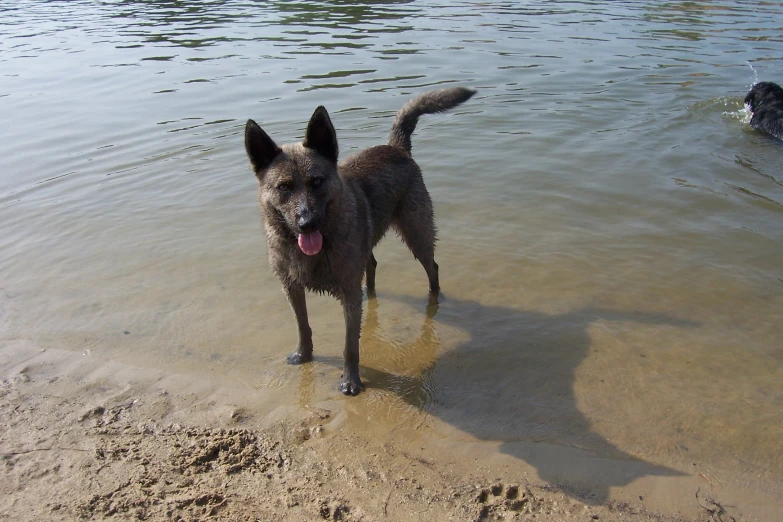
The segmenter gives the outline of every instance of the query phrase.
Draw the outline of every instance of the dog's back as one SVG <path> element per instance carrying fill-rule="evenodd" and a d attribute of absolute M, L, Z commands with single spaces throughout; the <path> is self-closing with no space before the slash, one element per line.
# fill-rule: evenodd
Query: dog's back
<path fill-rule="evenodd" d="M 366 203 L 368 213 L 371 219 L 372 233 L 372 246 L 376 245 L 386 232 L 393 220 L 401 199 L 406 196 L 408 189 L 418 179 L 421 183 L 422 177 L 419 168 L 409 155 L 399 148 L 387 145 L 382 145 L 366 149 L 348 158 L 339 164 L 339 170 L 347 186 L 355 190 L 357 199 Z"/>
<path fill-rule="evenodd" d="M 432 222 L 432 204 L 424 185 L 420 169 L 411 156 L 411 137 L 421 115 L 446 111 L 471 98 L 476 91 L 460 87 L 427 92 L 408 101 L 397 113 L 387 144 L 366 149 L 342 161 L 339 166 L 341 175 L 348 183 L 358 185 L 368 205 L 368 210 L 372 219 L 373 237 L 373 247 L 377 244 L 392 224 L 405 236 L 405 229 L 416 227 L 415 223 L 402 223 L 404 211 L 414 209 L 424 214 L 422 224 Z M 420 230 L 410 230 L 411 234 L 432 236 L 434 242 L 435 228 L 430 231 Z"/>
<path fill-rule="evenodd" d="M 783 88 L 772 82 L 759 82 L 753 86 L 746 96 L 744 101 L 752 115 L 750 126 L 756 129 L 769 134 L 779 139 L 783 139 Z"/>

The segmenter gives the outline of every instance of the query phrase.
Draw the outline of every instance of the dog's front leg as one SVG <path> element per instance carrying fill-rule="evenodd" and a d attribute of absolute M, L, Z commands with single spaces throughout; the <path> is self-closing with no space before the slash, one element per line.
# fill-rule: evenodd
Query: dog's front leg
<path fill-rule="evenodd" d="M 308 319 L 305 292 L 303 286 L 293 284 L 291 285 L 284 285 L 284 290 L 297 320 L 299 341 L 296 351 L 289 355 L 287 359 L 289 364 L 297 365 L 311 361 L 313 352 L 312 333 Z"/>
<path fill-rule="evenodd" d="M 341 301 L 343 305 L 346 327 L 346 338 L 344 352 L 344 368 L 338 389 L 345 395 L 357 395 L 363 387 L 359 374 L 359 344 L 362 309 L 362 303 L 361 282 L 359 282 L 354 291 L 342 297 Z"/>

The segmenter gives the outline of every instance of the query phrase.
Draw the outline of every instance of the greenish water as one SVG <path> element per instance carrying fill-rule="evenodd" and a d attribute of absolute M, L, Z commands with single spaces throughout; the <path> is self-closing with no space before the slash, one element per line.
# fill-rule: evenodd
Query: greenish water
<path fill-rule="evenodd" d="M 527 461 L 552 482 L 545 463 L 516 449 L 519 442 L 542 441 L 650 464 L 634 476 L 608 477 L 597 497 L 644 475 L 692 473 L 694 464 L 776 495 L 783 486 L 783 144 L 749 129 L 741 99 L 754 80 L 783 81 L 783 6 L 777 2 L 533 2 L 529 3 L 457 2 L 59 2 L 27 1 L 0 4 L 0 330 L 3 339 L 23 339 L 133 364 L 213 376 L 303 402 L 335 397 L 343 330 L 340 306 L 326 297 L 309 298 L 317 361 L 305 370 L 283 364 L 297 339 L 292 314 L 267 263 L 253 177 L 242 144 L 243 124 L 251 116 L 280 143 L 299 139 L 315 106 L 325 104 L 336 127 L 343 155 L 386 140 L 394 112 L 413 94 L 447 84 L 474 87 L 479 94 L 454 112 L 422 118 L 412 144 L 435 203 L 444 303 L 428 318 L 425 273 L 392 236 L 378 249 L 378 301 L 367 304 L 361 368 L 369 389 L 346 405 L 369 418 L 390 418 L 401 425 L 418 422 L 422 409 L 438 421 L 430 428 L 458 444 L 461 437 L 501 441 L 500 450 Z"/>

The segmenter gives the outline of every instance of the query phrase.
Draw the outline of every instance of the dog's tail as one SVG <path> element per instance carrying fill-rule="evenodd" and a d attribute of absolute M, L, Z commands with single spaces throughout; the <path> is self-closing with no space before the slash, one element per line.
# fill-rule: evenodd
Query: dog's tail
<path fill-rule="evenodd" d="M 392 127 L 388 144 L 403 149 L 409 153 L 411 152 L 411 136 L 415 129 L 420 115 L 446 111 L 466 101 L 475 94 L 475 90 L 459 87 L 454 87 L 426 92 L 408 101 L 397 114 Z"/>

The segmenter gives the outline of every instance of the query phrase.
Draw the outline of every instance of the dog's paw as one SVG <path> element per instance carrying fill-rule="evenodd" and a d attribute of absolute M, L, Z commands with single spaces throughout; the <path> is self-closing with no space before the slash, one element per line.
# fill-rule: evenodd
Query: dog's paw
<path fill-rule="evenodd" d="M 298 351 L 295 351 L 287 357 L 288 364 L 294 365 L 298 365 L 306 363 L 312 361 L 312 353 L 302 353 Z"/>
<path fill-rule="evenodd" d="M 364 386 L 358 376 L 353 377 L 343 377 L 340 382 L 338 388 L 343 395 L 349 395 L 354 396 L 359 394 L 364 388 Z"/>

